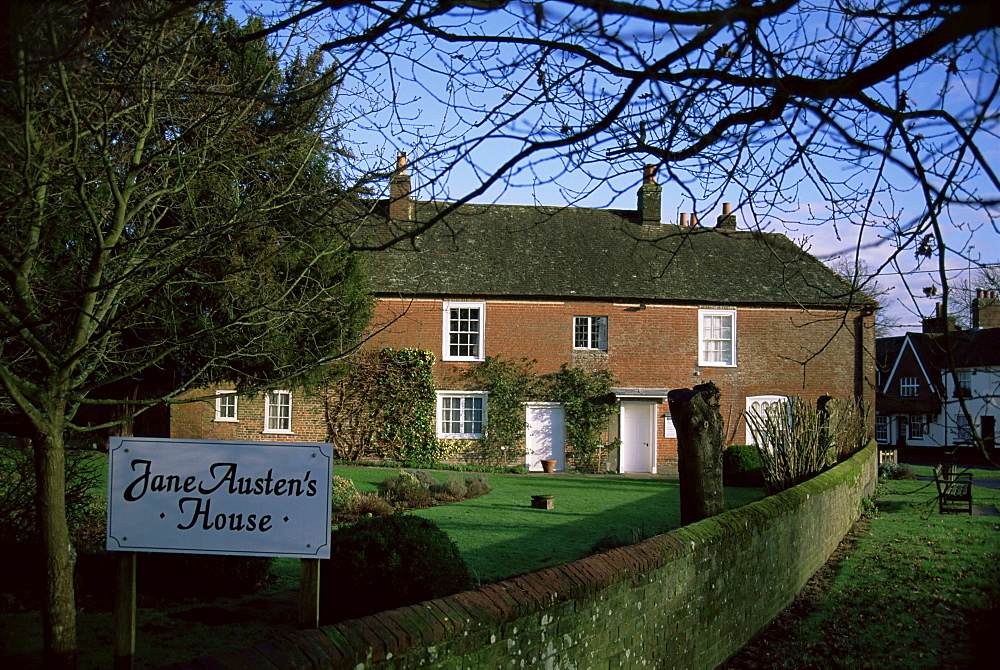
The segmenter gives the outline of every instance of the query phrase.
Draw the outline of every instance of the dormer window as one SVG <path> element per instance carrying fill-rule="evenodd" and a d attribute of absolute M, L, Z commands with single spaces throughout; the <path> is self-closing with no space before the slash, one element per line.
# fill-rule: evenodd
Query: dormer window
<path fill-rule="evenodd" d="M 919 385 L 917 377 L 900 377 L 900 396 L 907 397 L 915 397 L 918 395 Z"/>

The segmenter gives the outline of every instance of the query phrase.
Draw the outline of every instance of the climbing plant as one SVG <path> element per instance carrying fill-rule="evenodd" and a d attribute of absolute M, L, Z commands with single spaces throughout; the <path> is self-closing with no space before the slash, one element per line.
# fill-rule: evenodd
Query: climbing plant
<path fill-rule="evenodd" d="M 328 382 L 323 394 L 329 437 L 341 459 L 356 460 L 371 455 L 399 461 L 416 466 L 431 465 L 441 459 L 443 447 L 436 438 L 434 424 L 436 399 L 432 370 L 435 358 L 431 352 L 415 349 L 388 349 L 359 353 L 338 379 Z"/>
<path fill-rule="evenodd" d="M 614 381 L 613 375 L 607 370 L 588 371 L 563 364 L 559 371 L 543 377 L 547 400 L 561 403 L 564 409 L 567 445 L 581 468 L 587 471 L 597 471 L 601 448 L 606 443 L 605 436 L 610 417 L 618 412 L 619 406 L 611 391 Z"/>
<path fill-rule="evenodd" d="M 524 461 L 524 450 L 526 423 L 524 403 L 539 398 L 542 390 L 540 380 L 533 370 L 536 361 L 523 358 L 516 360 L 504 360 L 498 357 L 488 357 L 483 363 L 470 369 L 468 375 L 477 389 L 488 391 L 487 412 L 488 422 L 482 438 L 476 448 L 476 457 L 485 465 L 501 466 Z"/>

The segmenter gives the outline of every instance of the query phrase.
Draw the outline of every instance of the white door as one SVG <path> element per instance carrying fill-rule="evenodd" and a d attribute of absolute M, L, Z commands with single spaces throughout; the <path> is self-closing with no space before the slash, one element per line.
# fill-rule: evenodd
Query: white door
<path fill-rule="evenodd" d="M 652 401 L 630 401 L 622 400 L 621 405 L 621 468 L 623 472 L 655 472 L 655 450 L 656 446 L 655 431 L 656 403 Z"/>
<path fill-rule="evenodd" d="M 565 415 L 563 407 L 557 403 L 526 403 L 526 445 L 527 449 L 526 464 L 530 471 L 542 471 L 541 460 L 556 460 L 556 470 L 565 470 Z"/>

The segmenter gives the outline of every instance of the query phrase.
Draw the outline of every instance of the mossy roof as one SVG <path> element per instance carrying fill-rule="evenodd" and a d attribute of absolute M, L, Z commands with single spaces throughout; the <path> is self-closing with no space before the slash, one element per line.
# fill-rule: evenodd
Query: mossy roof
<path fill-rule="evenodd" d="M 380 294 L 557 299 L 582 299 L 722 305 L 842 306 L 873 304 L 869 297 L 852 291 L 850 284 L 782 234 L 641 223 L 635 211 L 500 205 L 463 205 L 422 233 L 371 255 L 370 266 L 373 289 Z M 447 204 L 416 202 L 415 221 L 431 221 Z"/>

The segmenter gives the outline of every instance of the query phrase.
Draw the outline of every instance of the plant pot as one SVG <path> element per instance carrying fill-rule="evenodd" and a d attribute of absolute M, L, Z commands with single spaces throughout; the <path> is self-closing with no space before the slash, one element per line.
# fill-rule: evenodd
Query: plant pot
<path fill-rule="evenodd" d="M 540 461 L 542 468 L 543 472 L 548 473 L 554 473 L 557 461 L 552 459 L 545 459 Z"/>

